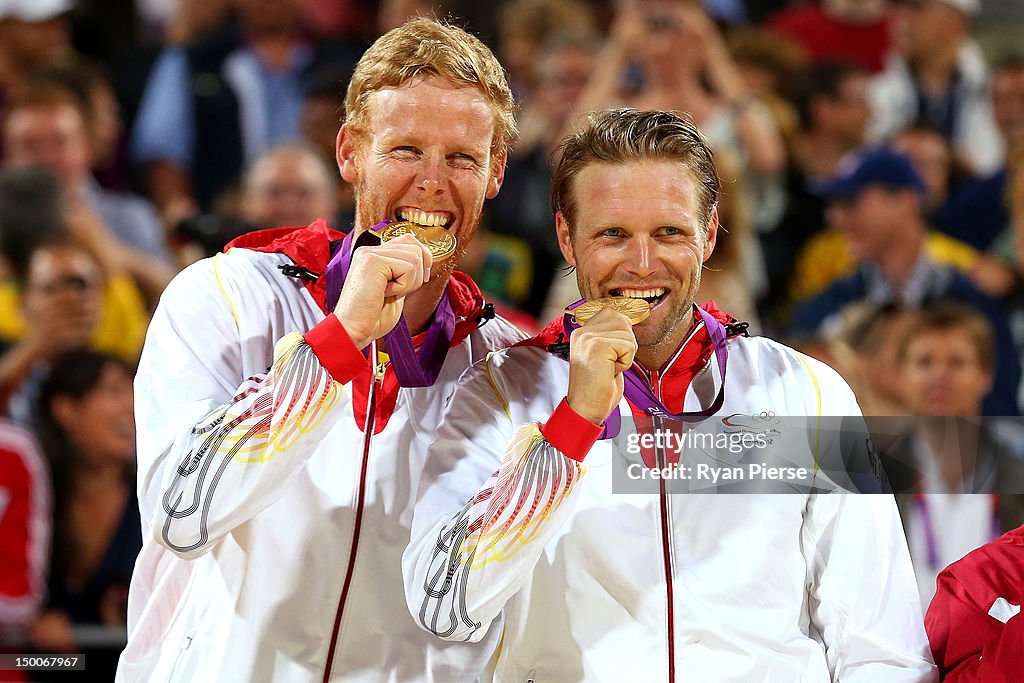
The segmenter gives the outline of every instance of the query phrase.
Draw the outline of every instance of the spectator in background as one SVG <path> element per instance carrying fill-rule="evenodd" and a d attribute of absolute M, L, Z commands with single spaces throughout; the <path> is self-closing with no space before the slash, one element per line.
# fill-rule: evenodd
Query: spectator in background
<path fill-rule="evenodd" d="M 36 69 L 57 64 L 67 60 L 72 51 L 70 26 L 67 14 L 72 8 L 73 0 L 4 0 L 0 5 L 0 114 L 2 114 L 8 101 L 17 94 L 29 74 Z"/>
<path fill-rule="evenodd" d="M 307 225 L 320 218 L 333 225 L 346 217 L 338 215 L 337 182 L 332 171 L 313 148 L 297 144 L 285 144 L 269 149 L 243 175 L 241 192 L 234 203 L 226 203 L 216 214 L 201 214 L 182 221 L 176 228 L 177 237 L 184 242 L 179 249 L 179 258 L 188 263 L 220 253 L 231 240 L 257 229 Z M 352 224 L 344 223 L 346 229 Z"/>
<path fill-rule="evenodd" d="M 1007 495 L 1020 485 L 1024 464 L 1010 452 L 1012 446 L 995 429 L 992 421 L 980 420 L 982 401 L 992 388 L 995 369 L 993 329 L 984 316 L 968 306 L 953 302 L 938 302 L 928 305 L 911 318 L 898 342 L 901 389 L 910 414 L 919 417 L 907 439 L 886 454 L 888 459 L 903 464 L 904 470 L 887 466 L 897 497 L 917 578 L 923 606 L 927 606 L 935 590 L 935 580 L 939 571 L 971 550 L 1024 522 L 1019 496 Z"/>
<path fill-rule="evenodd" d="M 922 210 L 923 182 L 907 158 L 886 148 L 864 152 L 819 189 L 828 202 L 829 221 L 844 235 L 849 251 L 859 265 L 857 272 L 834 283 L 822 293 L 800 305 L 795 315 L 794 332 L 806 333 L 831 327 L 839 311 L 850 302 L 865 300 L 877 304 L 891 303 L 911 309 L 920 308 L 925 302 L 943 298 L 958 300 L 976 308 L 988 318 L 994 329 L 997 354 L 995 383 L 984 404 L 986 415 L 1019 415 L 1016 397 L 1021 375 L 1020 364 L 1009 330 L 1006 311 L 997 303 L 979 291 L 967 278 L 950 267 L 936 263 L 924 250 L 926 225 Z"/>
<path fill-rule="evenodd" d="M 810 238 L 826 229 L 824 200 L 814 190 L 817 184 L 838 173 L 841 161 L 863 145 L 871 110 L 867 101 L 868 73 L 861 65 L 847 61 L 829 61 L 815 65 L 804 75 L 795 99 L 801 126 L 792 141 L 786 177 L 787 203 L 778 234 L 768 236 L 762 242 L 769 279 L 768 297 L 763 303 L 780 317 L 788 296 L 799 299 L 821 290 L 826 284 L 815 271 L 832 266 L 832 259 L 811 259 L 808 268 L 798 269 L 794 278 L 794 269 L 799 253 Z"/>
<path fill-rule="evenodd" d="M 886 141 L 903 129 L 923 121 L 935 127 L 952 143 L 956 154 L 974 173 L 987 174 L 996 170 L 1003 161 L 1003 146 L 992 114 L 988 67 L 978 45 L 969 37 L 971 19 L 980 8 L 980 0 L 913 0 L 897 5 L 894 17 L 894 51 L 887 62 L 885 70 L 874 77 L 870 91 L 873 115 L 868 138 L 876 143 Z"/>
<path fill-rule="evenodd" d="M 242 169 L 273 145 L 299 139 L 305 76 L 327 61 L 354 63 L 356 55 L 348 47 L 333 55 L 326 45 L 311 45 L 303 35 L 302 15 L 297 0 L 232 0 L 240 22 L 189 45 L 170 47 L 159 56 L 147 83 L 133 133 L 131 152 L 133 161 L 142 168 L 150 194 L 170 227 L 199 210 L 211 211 L 218 196 L 237 182 Z"/>
<path fill-rule="evenodd" d="M 10 106 L 3 124 L 3 138 L 7 155 L 5 162 L 10 167 L 41 166 L 52 170 L 60 181 L 68 214 L 81 223 L 88 222 L 92 236 L 105 242 L 97 251 L 107 254 L 104 258 L 118 261 L 119 267 L 128 272 L 153 304 L 173 275 L 170 267 L 171 257 L 167 247 L 162 226 L 151 205 L 141 197 L 110 192 L 101 188 L 91 174 L 93 156 L 87 124 L 88 119 L 71 90 L 52 84 L 41 84 L 22 93 Z"/>
<path fill-rule="evenodd" d="M 1017 680 L 1024 669 L 1024 618 L 1019 613 L 1024 600 L 1024 527 L 1019 527 L 976 550 L 943 570 L 938 579 L 936 593 L 925 617 L 925 624 L 934 656 L 943 683 L 1010 683 Z"/>
<path fill-rule="evenodd" d="M 881 71 L 890 46 L 889 0 L 823 0 L 819 2 L 802 3 L 783 9 L 768 18 L 767 27 L 771 30 L 793 39 L 803 47 L 811 61 L 816 63 L 840 60 L 853 61 L 869 72 Z"/>
<path fill-rule="evenodd" d="M 965 182 L 951 197 L 947 205 L 943 230 L 981 250 L 988 252 L 1007 266 L 1019 272 L 1024 271 L 1024 239 L 1018 238 L 1024 231 L 1024 56 L 1011 56 L 994 67 L 992 81 L 993 114 L 1007 152 L 1005 164 L 993 174 Z"/>
<path fill-rule="evenodd" d="M 311 74 L 307 86 L 302 116 L 301 131 L 302 140 L 319 154 L 323 163 L 332 168 L 336 163 L 336 131 L 340 125 L 344 108 L 344 96 L 351 74 L 351 69 L 346 65 L 328 65 Z M 354 222 L 355 201 L 352 185 L 340 179 L 332 172 L 336 190 L 335 202 L 337 218 L 335 228 L 345 231 Z"/>
<path fill-rule="evenodd" d="M 58 183 L 50 171 L 30 168 L 0 170 L 0 252 L 7 264 L 10 278 L 0 283 L 0 347 L 4 347 L 0 353 L 0 414 L 9 412 L 8 400 L 29 378 L 42 376 L 47 361 L 63 349 L 87 344 L 92 348 L 114 353 L 133 362 L 137 357 L 149 322 L 144 303 L 132 280 L 108 257 L 102 241 L 87 236 L 95 230 L 86 225 L 69 225 Z M 22 421 L 30 421 L 31 391 L 26 391 L 12 410 Z"/>
<path fill-rule="evenodd" d="M 854 353 L 854 370 L 864 378 L 869 396 L 870 410 L 865 408 L 865 415 L 884 416 L 906 415 L 908 410 L 902 384 L 902 374 L 899 356 L 899 344 L 912 314 L 892 304 L 875 305 L 865 302 L 857 302 L 846 307 L 841 314 L 844 319 L 844 326 L 837 336 Z M 863 406 L 864 402 L 858 392 L 858 402 Z"/>
<path fill-rule="evenodd" d="M 579 114 L 621 103 L 639 109 L 657 109 L 689 112 L 695 123 L 715 146 L 725 146 L 736 152 L 752 173 L 773 174 L 784 165 L 784 146 L 769 111 L 751 92 L 730 55 L 716 26 L 698 5 L 677 0 L 633 0 L 620 6 L 615 17 L 609 42 L 579 102 Z M 634 59 L 641 72 L 642 85 L 631 92 L 623 88 L 622 75 Z"/>
<path fill-rule="evenodd" d="M 489 271 L 481 281 L 491 283 L 488 293 L 537 317 L 553 285 L 552 280 L 563 261 L 557 242 L 550 202 L 551 177 L 548 161 L 559 140 L 559 132 L 568 126 L 569 118 L 578 111 L 577 103 L 595 63 L 598 45 L 594 37 L 583 34 L 558 34 L 543 47 L 535 68 L 533 95 L 520 116 L 521 141 L 510 156 L 503 190 L 486 208 L 490 230 L 486 246 L 492 255 L 480 255 L 480 264 Z"/>
<path fill-rule="evenodd" d="M 256 228 L 263 228 L 307 225 L 319 218 L 324 218 L 333 226 L 336 222 L 336 185 L 335 174 L 311 148 L 295 145 L 274 147 L 260 157 L 245 174 L 241 207 L 242 220 Z"/>
<path fill-rule="evenodd" d="M 762 101 L 770 111 L 778 129 L 788 147 L 797 131 L 799 123 L 797 112 L 792 102 L 797 84 L 808 68 L 808 63 L 799 45 L 788 38 L 761 28 L 732 28 L 725 36 L 728 49 L 751 93 Z"/>
<path fill-rule="evenodd" d="M 922 181 L 922 212 L 929 227 L 938 227 L 939 220 L 948 225 L 946 213 L 948 191 L 967 171 L 955 162 L 948 142 L 925 124 L 919 124 L 898 134 L 890 147 L 907 158 Z M 840 231 L 829 229 L 810 236 L 799 255 L 789 288 L 794 299 L 801 300 L 815 296 L 835 281 L 853 272 L 857 265 Z M 929 230 L 925 237 L 925 250 L 935 262 L 955 267 L 983 292 L 995 298 L 1002 298 L 1015 280 L 1006 267 L 939 229 Z M 812 183 L 809 188 L 814 200 L 824 207 L 822 199 Z M 854 158 L 866 150 L 849 155 Z"/>
<path fill-rule="evenodd" d="M 9 422 L 0 420 L 0 546 L 3 550 L 3 560 L 0 564 L 0 636 L 23 628 L 34 621 L 45 598 L 46 561 L 49 551 L 51 528 L 51 495 L 46 467 L 35 438 L 31 433 Z"/>
<path fill-rule="evenodd" d="M 24 277 L 29 257 L 38 244 L 51 240 L 56 241 L 64 235 L 66 215 L 59 182 L 51 170 L 39 168 L 0 168 L 0 265 L 4 280 Z"/>
<path fill-rule="evenodd" d="M 40 436 L 52 474 L 55 504 L 48 598 L 46 610 L 30 629 L 30 636 L 37 648 L 50 652 L 78 652 L 84 647 L 74 642 L 71 626 L 78 624 L 100 624 L 124 627 L 128 584 L 142 542 L 139 514 L 134 492 L 135 425 L 133 411 L 132 368 L 119 359 L 87 351 L 68 353 L 56 360 L 40 391 Z M 111 668 L 103 674 L 98 673 L 99 663 L 90 659 L 90 669 L 95 677 L 112 680 L 116 655 L 105 663 Z"/>
<path fill-rule="evenodd" d="M 911 161 L 925 185 L 925 193 L 923 197 L 923 209 L 934 225 L 938 226 L 943 209 L 951 193 L 957 184 L 971 176 L 970 170 L 957 163 L 951 144 L 937 129 L 926 123 L 918 123 L 899 132 L 893 138 L 890 144 L 893 149 L 907 156 Z"/>
<path fill-rule="evenodd" d="M 953 210 L 955 198 L 972 175 L 957 159 L 948 140 L 942 137 L 941 133 L 927 124 L 918 124 L 897 134 L 892 142 L 892 148 L 906 155 L 911 161 L 923 180 L 926 190 L 923 203 L 926 220 L 939 232 L 931 233 L 932 238 L 957 244 L 953 247 L 961 251 L 964 246 L 971 249 L 961 268 L 977 287 L 993 298 L 1003 299 L 1014 289 L 1018 281 L 1012 262 L 1008 264 L 991 255 L 980 252 L 957 238 L 949 239 L 949 235 L 964 235 L 977 227 L 975 218 Z"/>
<path fill-rule="evenodd" d="M 142 40 L 163 45 L 186 45 L 201 36 L 211 33 L 224 24 L 228 19 L 233 0 L 172 0 L 168 2 L 161 0 L 137 0 L 136 11 L 142 24 L 141 28 Z"/>
<path fill-rule="evenodd" d="M 530 111 L 538 87 L 543 76 L 541 62 L 551 57 L 549 46 L 561 36 L 596 37 L 597 31 L 593 8 L 581 0 L 511 0 L 498 9 L 499 57 L 502 64 L 508 71 L 510 84 L 517 99 L 526 113 Z M 524 138 L 524 147 L 530 147 L 529 138 Z M 560 128 L 549 133 L 557 137 Z"/>
<path fill-rule="evenodd" d="M 34 405 L 40 383 L 54 358 L 64 351 L 85 348 L 98 327 L 100 314 L 102 274 L 98 265 L 87 252 L 73 244 L 50 243 L 39 247 L 30 255 L 24 288 L 19 300 L 21 317 L 24 321 L 24 331 L 16 341 L 8 340 L 10 347 L 0 360 L 0 401 L 4 404 L 7 414 L 17 422 L 34 427 L 37 423 Z"/>
<path fill-rule="evenodd" d="M 750 261 L 760 255 L 750 220 L 751 212 L 744 189 L 745 178 L 738 172 L 739 163 L 726 152 L 718 152 L 715 157 L 716 166 L 724 184 L 718 202 L 720 226 L 714 251 L 704 263 L 700 285 L 695 300 L 701 302 L 712 300 L 722 310 L 728 310 L 736 319 L 748 323 L 749 334 L 761 334 L 762 328 L 749 280 L 745 276 Z"/>
<path fill-rule="evenodd" d="M 43 68 L 32 73 L 29 79 L 31 85 L 44 87 L 48 84 L 53 84 L 69 91 L 77 98 L 80 111 L 84 117 L 92 150 L 92 169 L 94 177 L 104 189 L 116 192 L 123 192 L 129 189 L 129 183 L 122 113 L 108 73 L 101 65 L 84 60 L 79 60 L 73 65 Z"/>

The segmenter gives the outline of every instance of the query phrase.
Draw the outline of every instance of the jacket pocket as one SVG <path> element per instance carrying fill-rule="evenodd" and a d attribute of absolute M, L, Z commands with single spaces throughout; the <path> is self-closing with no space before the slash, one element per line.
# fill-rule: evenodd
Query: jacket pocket
<path fill-rule="evenodd" d="M 186 657 L 191 646 L 193 638 L 192 636 L 185 636 L 181 647 L 179 650 L 174 662 L 168 675 L 168 683 L 174 683 L 176 674 Z"/>

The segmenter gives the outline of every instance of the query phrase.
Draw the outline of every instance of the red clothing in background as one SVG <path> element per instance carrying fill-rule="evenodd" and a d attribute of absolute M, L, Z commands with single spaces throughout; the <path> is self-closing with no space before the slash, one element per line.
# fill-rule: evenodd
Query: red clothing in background
<path fill-rule="evenodd" d="M 882 70 L 890 46 L 889 21 L 887 17 L 868 24 L 843 23 L 828 15 L 817 5 L 803 5 L 775 13 L 767 22 L 768 28 L 795 41 L 805 49 L 810 60 L 815 63 L 836 59 L 848 59 L 862 65 L 872 73 Z"/>
<path fill-rule="evenodd" d="M 942 681 L 954 683 L 1008 683 L 1021 680 L 1024 669 L 1024 619 L 1019 613 L 1024 595 L 1024 527 L 1020 527 L 975 550 L 942 571 L 938 576 L 936 593 L 926 614 L 925 623 L 935 660 L 939 667 Z"/>

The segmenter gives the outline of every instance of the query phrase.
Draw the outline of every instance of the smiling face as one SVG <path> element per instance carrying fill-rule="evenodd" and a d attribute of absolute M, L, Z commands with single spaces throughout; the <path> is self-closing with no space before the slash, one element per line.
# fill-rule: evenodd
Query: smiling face
<path fill-rule="evenodd" d="M 504 151 L 495 156 L 491 151 L 494 135 L 494 115 L 484 95 L 475 87 L 459 87 L 439 78 L 416 79 L 396 88 L 383 88 L 369 96 L 368 133 L 359 136 L 344 125 L 338 137 L 338 161 L 342 177 L 356 187 L 356 230 L 362 231 L 385 219 L 408 220 L 425 225 L 440 225 L 457 236 L 460 258 L 478 228 L 484 200 L 497 194 L 504 175 Z M 449 271 L 458 259 L 451 259 Z"/>
<path fill-rule="evenodd" d="M 68 396 L 58 396 L 53 399 L 52 411 L 55 419 L 64 431 L 70 443 L 79 449 L 82 455 L 94 463 L 115 462 L 129 462 L 134 455 L 136 433 L 133 412 L 133 377 L 121 364 L 111 361 L 104 365 L 94 386 L 85 394 L 79 398 Z"/>
<path fill-rule="evenodd" d="M 633 328 L 640 348 L 636 358 L 648 368 L 659 367 L 682 342 L 692 323 L 691 308 L 700 284 L 700 268 L 714 248 L 718 225 L 717 208 L 713 211 L 706 227 L 693 174 L 680 162 L 645 160 L 620 164 L 590 163 L 577 174 L 572 186 L 577 208 L 572 226 L 560 212 L 556 217 L 560 246 L 567 261 L 576 268 L 581 294 L 588 299 L 613 296 L 643 298 L 652 303 L 651 317 Z"/>

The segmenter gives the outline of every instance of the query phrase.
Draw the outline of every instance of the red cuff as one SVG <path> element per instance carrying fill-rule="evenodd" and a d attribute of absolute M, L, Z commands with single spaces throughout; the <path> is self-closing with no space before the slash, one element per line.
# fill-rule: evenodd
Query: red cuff
<path fill-rule="evenodd" d="M 547 422 L 540 426 L 541 433 L 550 444 L 567 456 L 577 461 L 582 462 L 602 432 L 603 427 L 594 424 L 574 411 L 568 404 L 567 399 L 563 399 L 556 408 Z"/>
<path fill-rule="evenodd" d="M 333 314 L 328 314 L 325 319 L 315 326 L 304 335 L 304 339 L 325 369 L 329 372 L 335 381 L 344 384 L 352 380 L 359 371 L 369 366 L 369 362 L 351 339 L 338 318 Z"/>

